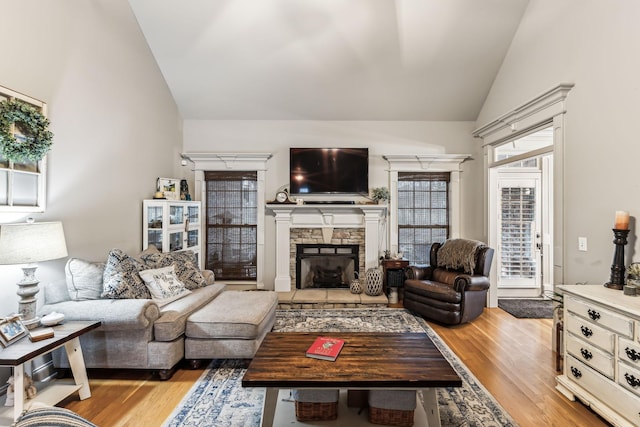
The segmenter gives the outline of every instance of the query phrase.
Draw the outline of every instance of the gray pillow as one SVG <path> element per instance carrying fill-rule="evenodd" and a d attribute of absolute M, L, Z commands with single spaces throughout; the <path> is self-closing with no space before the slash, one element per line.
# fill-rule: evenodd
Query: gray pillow
<path fill-rule="evenodd" d="M 128 255 L 121 250 L 114 249 L 110 251 L 105 267 L 103 277 L 103 292 L 101 296 L 104 298 L 123 299 L 150 299 L 151 295 L 139 274 L 139 272 L 148 268 L 145 264 Z"/>
<path fill-rule="evenodd" d="M 65 265 L 65 272 L 67 288 L 70 298 L 77 301 L 100 299 L 103 288 L 103 275 L 105 266 L 105 262 L 91 262 L 76 258 L 70 258 Z"/>

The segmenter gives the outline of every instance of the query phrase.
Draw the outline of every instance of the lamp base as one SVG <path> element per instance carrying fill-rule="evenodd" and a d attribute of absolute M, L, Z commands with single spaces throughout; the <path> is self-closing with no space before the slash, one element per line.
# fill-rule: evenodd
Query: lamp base
<path fill-rule="evenodd" d="M 618 290 L 622 290 L 624 285 L 608 282 L 603 285 L 606 287 L 612 289 Z"/>
<path fill-rule="evenodd" d="M 17 283 L 18 287 L 17 294 L 20 298 L 18 305 L 18 311 L 21 316 L 21 323 L 28 329 L 32 329 L 39 326 L 40 318 L 36 316 L 37 302 L 36 295 L 39 291 L 39 281 L 35 279 L 36 266 L 31 265 L 23 268 L 24 276 L 21 281 Z"/>

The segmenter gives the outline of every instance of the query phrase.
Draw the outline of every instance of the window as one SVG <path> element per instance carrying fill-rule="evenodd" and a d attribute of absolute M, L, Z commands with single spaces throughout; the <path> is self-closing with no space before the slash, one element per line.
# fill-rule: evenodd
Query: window
<path fill-rule="evenodd" d="M 431 244 L 437 242 L 444 242 L 449 236 L 449 190 L 450 172 L 398 172 L 398 248 L 412 264 L 429 264 L 429 256 Z"/>
<path fill-rule="evenodd" d="M 250 171 L 206 171 L 205 175 L 206 191 L 206 268 L 214 271 L 216 279 L 229 280 L 256 280 L 257 274 L 257 218 L 258 214 L 257 193 L 257 173 Z"/>
<path fill-rule="evenodd" d="M 44 212 L 46 199 L 46 157 L 36 162 L 26 160 L 22 162 L 16 162 L 0 157 L 0 212 L 16 212 L 20 213 L 31 212 Z M 19 93 L 7 88 L 0 86 L 0 102 L 8 100 L 16 99 L 35 108 L 45 117 L 47 116 L 47 108 L 46 103 Z M 22 137 L 17 129 L 14 134 L 18 140 Z M 13 130 L 15 125 L 11 125 Z"/>

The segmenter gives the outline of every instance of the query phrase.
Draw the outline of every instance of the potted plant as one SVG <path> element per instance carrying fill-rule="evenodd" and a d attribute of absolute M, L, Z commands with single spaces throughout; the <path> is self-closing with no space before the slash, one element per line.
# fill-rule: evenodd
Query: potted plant
<path fill-rule="evenodd" d="M 389 201 L 390 195 L 389 191 L 387 187 L 377 187 L 372 189 L 371 194 L 371 198 L 378 203 Z"/>

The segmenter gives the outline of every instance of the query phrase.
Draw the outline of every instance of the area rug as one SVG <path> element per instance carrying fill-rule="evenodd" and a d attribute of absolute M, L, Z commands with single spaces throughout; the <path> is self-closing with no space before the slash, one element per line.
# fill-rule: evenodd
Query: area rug
<path fill-rule="evenodd" d="M 498 300 L 498 307 L 502 309 L 517 318 L 542 318 L 549 319 L 553 318 L 553 301 L 550 299 L 517 299 L 506 298 Z"/>
<path fill-rule="evenodd" d="M 375 332 L 407 332 L 426 333 L 462 378 L 463 386 L 459 388 L 437 388 L 437 395 L 442 426 L 491 427 L 518 426 L 509 415 L 424 320 L 402 309 L 379 309 L 278 310 L 277 317 L 273 330 L 281 332 L 301 331 L 310 332 L 370 331 Z M 265 389 L 241 387 L 241 380 L 250 361 L 244 360 L 214 360 L 163 425 L 167 427 L 193 427 L 208 426 L 251 427 L 260 425 Z"/>

